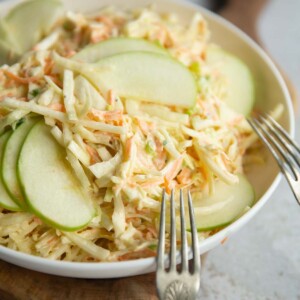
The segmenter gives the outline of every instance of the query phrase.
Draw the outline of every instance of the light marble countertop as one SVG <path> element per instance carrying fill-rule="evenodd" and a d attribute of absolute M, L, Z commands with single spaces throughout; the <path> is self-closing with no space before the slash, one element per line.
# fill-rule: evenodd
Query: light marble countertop
<path fill-rule="evenodd" d="M 225 244 L 210 252 L 205 263 L 202 278 L 202 288 L 199 296 L 200 300 L 250 300 L 254 299 L 265 300 L 273 299 L 288 300 L 300 300 L 300 208 L 297 204 L 286 182 L 282 180 L 275 193 L 265 207 L 240 231 Z M 258 26 L 258 30 L 265 46 L 279 64 L 286 72 L 296 88 L 300 86 L 300 0 L 271 0 L 262 14 Z M 296 138 L 300 142 L 300 119 L 299 108 L 296 112 Z"/>

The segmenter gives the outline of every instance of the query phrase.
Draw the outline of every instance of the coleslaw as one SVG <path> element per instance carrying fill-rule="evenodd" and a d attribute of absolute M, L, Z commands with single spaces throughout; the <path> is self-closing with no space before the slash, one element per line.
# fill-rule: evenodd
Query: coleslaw
<path fill-rule="evenodd" d="M 110 6 L 92 15 L 85 15 L 68 11 L 56 24 L 48 35 L 40 41 L 13 66 L 3 65 L 0 69 L 0 107 L 1 111 L 0 128 L 2 132 L 9 126 L 15 128 L 22 119 L 32 114 L 40 115 L 51 128 L 52 135 L 65 150 L 67 159 L 83 188 L 90 194 L 97 209 L 97 216 L 82 230 L 75 232 L 65 232 L 51 227 L 29 212 L 12 212 L 1 208 L 0 217 L 0 244 L 15 250 L 51 259 L 83 262 L 116 261 L 154 256 L 156 251 L 161 196 L 164 188 L 169 194 L 172 189 L 189 189 L 193 193 L 205 195 L 215 193 L 215 182 L 222 181 L 228 184 L 234 184 L 244 169 L 243 161 L 249 163 L 260 158 L 251 154 L 246 157 L 246 151 L 256 144 L 257 138 L 249 126 L 244 116 L 235 112 L 223 101 L 228 89 L 226 80 L 220 71 L 222 66 L 207 64 L 206 53 L 209 43 L 209 33 L 206 22 L 200 14 L 196 14 L 189 25 L 183 25 L 177 15 L 169 14 L 163 15 L 156 12 L 154 8 L 146 8 L 135 11 L 122 11 Z M 112 88 L 106 95 L 98 90 L 89 79 L 78 72 L 78 64 L 85 65 L 76 59 L 76 54 L 91 44 L 118 37 L 126 37 L 149 40 L 165 49 L 192 72 L 197 81 L 198 92 L 196 105 L 189 109 L 173 106 L 143 102 L 121 97 Z M 204 239 L 215 232 L 214 231 L 199 232 L 199 238 Z M 280 107 L 273 115 L 280 115 Z"/>

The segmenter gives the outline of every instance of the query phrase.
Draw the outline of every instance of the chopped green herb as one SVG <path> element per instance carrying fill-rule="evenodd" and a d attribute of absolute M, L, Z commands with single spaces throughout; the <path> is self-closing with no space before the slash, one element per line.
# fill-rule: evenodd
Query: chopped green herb
<path fill-rule="evenodd" d="M 19 126 L 25 122 L 25 118 L 22 118 L 18 120 L 12 124 L 12 129 L 14 130 L 18 128 Z"/>
<path fill-rule="evenodd" d="M 164 48 L 161 42 L 157 39 L 153 41 L 153 43 L 162 48 Z"/>
<path fill-rule="evenodd" d="M 39 89 L 34 89 L 29 93 L 33 96 L 31 97 L 35 97 L 38 96 L 41 92 L 41 90 Z"/>
<path fill-rule="evenodd" d="M 190 115 L 189 116 L 194 114 L 196 109 L 196 106 L 194 106 L 192 107 L 188 109 L 187 108 L 186 114 Z"/>
<path fill-rule="evenodd" d="M 63 28 L 67 31 L 72 31 L 75 27 L 73 23 L 69 21 L 65 21 L 63 25 Z"/>
<path fill-rule="evenodd" d="M 113 110 L 113 106 L 111 105 L 107 105 L 106 110 L 111 111 Z"/>
<path fill-rule="evenodd" d="M 190 66 L 189 68 L 191 72 L 192 71 L 193 73 L 197 73 L 195 74 L 199 75 L 201 74 L 201 69 L 200 64 L 199 62 L 193 62 Z"/>
<path fill-rule="evenodd" d="M 162 146 L 166 146 L 168 142 L 167 140 L 164 140 L 162 144 L 164 145 Z"/>
<path fill-rule="evenodd" d="M 155 147 L 152 141 L 148 141 L 145 147 L 145 150 L 148 154 L 153 155 L 155 154 Z"/>
<path fill-rule="evenodd" d="M 157 245 L 155 244 L 151 244 L 153 245 L 149 245 L 148 248 L 152 250 L 156 250 L 157 249 Z"/>

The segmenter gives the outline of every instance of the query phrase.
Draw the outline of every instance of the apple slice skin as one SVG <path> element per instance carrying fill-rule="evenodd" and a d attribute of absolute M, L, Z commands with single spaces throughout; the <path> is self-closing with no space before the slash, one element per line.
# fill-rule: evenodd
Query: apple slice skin
<path fill-rule="evenodd" d="M 83 75 L 87 77 L 101 92 L 106 93 L 110 90 L 115 91 L 119 96 L 129 98 L 140 101 L 152 102 L 167 105 L 185 107 L 190 107 L 195 104 L 197 95 L 197 86 L 196 81 L 191 72 L 183 65 L 174 59 L 164 55 L 146 52 L 129 52 L 105 58 L 94 64 L 94 71 L 83 71 Z"/>
<path fill-rule="evenodd" d="M 254 204 L 255 198 L 255 193 L 253 188 L 245 176 L 240 174 L 239 177 L 239 183 L 234 185 L 228 185 L 223 182 L 217 182 L 215 189 L 215 194 L 202 199 L 197 199 L 197 195 L 193 195 L 193 200 L 196 223 L 197 231 L 208 231 L 225 226 L 231 223 L 242 214 L 245 208 L 249 206 L 250 207 Z M 203 212 L 208 209 L 212 211 L 208 213 Z M 212 207 L 216 204 L 215 208 Z"/>
<path fill-rule="evenodd" d="M 252 76 L 251 72 L 247 65 L 241 60 L 237 57 L 216 46 L 210 46 L 207 50 L 207 61 L 209 65 L 218 65 L 219 71 L 221 73 L 225 76 L 228 81 L 228 94 L 225 101 L 235 112 L 240 113 L 246 116 L 250 114 L 253 108 L 255 100 L 255 87 L 254 80 Z"/>
<path fill-rule="evenodd" d="M 36 123 L 37 119 L 36 118 L 26 119 L 26 120 L 14 130 L 6 142 L 3 149 L 2 163 L 1 168 L 2 177 L 4 185 L 8 193 L 15 203 L 21 207 L 25 207 L 25 205 L 22 194 L 17 177 L 16 171 L 18 158 L 21 148 L 26 136 L 31 128 Z"/>
<path fill-rule="evenodd" d="M 16 204 L 7 192 L 2 179 L 2 177 L 1 175 L 0 182 L 0 206 L 2 206 L 2 207 L 12 211 L 20 211 L 22 210 L 20 206 Z M 12 133 L 11 131 L 5 133 L 0 136 L 0 159 L 2 159 L 3 153 L 3 149 L 5 144 L 9 138 Z M 1 166 L 0 166 L 1 169 L 3 167 Z"/>
<path fill-rule="evenodd" d="M 169 55 L 167 51 L 162 47 L 146 40 L 142 39 L 134 38 L 121 37 L 117 38 L 112 38 L 86 47 L 71 58 L 79 61 L 89 63 L 94 63 L 106 57 L 128 52 L 133 52 L 142 51 L 160 54 L 163 55 Z"/>
<path fill-rule="evenodd" d="M 17 170 L 18 177 L 23 194 L 28 207 L 33 213 L 49 225 L 64 231 L 74 231 L 85 227 L 96 214 L 94 207 L 88 201 L 78 182 L 66 160 L 65 155 L 65 151 L 56 141 L 51 135 L 49 127 L 44 124 L 43 120 L 33 126 L 26 138 L 19 156 Z"/>

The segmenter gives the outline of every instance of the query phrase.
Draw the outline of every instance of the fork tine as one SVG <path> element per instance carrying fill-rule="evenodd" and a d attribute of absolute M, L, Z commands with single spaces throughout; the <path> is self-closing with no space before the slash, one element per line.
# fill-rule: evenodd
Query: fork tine
<path fill-rule="evenodd" d="M 183 192 L 181 188 L 180 190 L 180 210 L 181 230 L 181 255 L 182 259 L 181 272 L 186 271 L 188 268 L 188 259 L 187 237 L 186 233 L 185 214 L 183 196 Z"/>
<path fill-rule="evenodd" d="M 281 159 L 277 153 L 274 149 L 271 143 L 267 138 L 268 135 L 265 130 L 257 120 L 253 119 L 254 120 L 247 119 L 248 122 L 253 129 L 261 139 L 267 147 L 277 162 L 282 172 L 284 173 L 287 171 Z"/>
<path fill-rule="evenodd" d="M 264 114 L 265 118 L 271 122 L 272 124 L 286 139 L 297 151 L 300 155 L 300 148 L 298 144 L 293 140 L 282 126 L 275 120 L 270 115 L 266 114 Z"/>
<path fill-rule="evenodd" d="M 165 202 L 166 196 L 165 190 L 163 190 L 163 193 L 161 207 L 160 223 L 159 232 L 158 246 L 157 257 L 157 270 L 163 270 L 164 268 L 164 263 L 165 243 L 165 216 L 166 206 Z"/>
<path fill-rule="evenodd" d="M 299 178 L 299 173 L 296 168 L 295 163 L 291 160 L 291 156 L 298 166 L 297 158 L 294 155 L 292 151 L 288 148 L 282 139 L 282 138 L 274 129 L 269 123 L 262 118 L 261 117 L 262 122 L 261 123 L 256 120 L 254 120 L 256 123 L 264 133 L 268 140 L 272 143 L 275 148 L 280 154 L 283 160 L 284 160 L 284 164 L 283 165 L 287 173 L 289 171 L 288 170 L 286 166 L 287 165 L 291 171 L 293 175 L 295 180 Z M 290 155 L 287 155 L 286 151 L 288 151 Z M 267 128 L 267 129 L 263 126 L 264 124 Z M 267 131 L 268 128 L 270 132 Z M 271 132 L 272 134 L 269 133 Z"/>
<path fill-rule="evenodd" d="M 176 268 L 176 225 L 175 214 L 174 195 L 174 191 L 173 188 L 171 192 L 170 203 L 170 209 L 171 223 L 171 227 L 170 246 L 170 266 L 169 271 L 174 271 Z"/>
<path fill-rule="evenodd" d="M 200 266 L 201 268 L 200 261 L 200 255 L 198 245 L 198 236 L 195 221 L 194 210 L 193 208 L 192 199 L 190 191 L 188 191 L 188 202 L 189 206 L 190 224 L 192 236 L 192 241 L 193 261 L 193 274 L 199 272 L 200 272 Z"/>
<path fill-rule="evenodd" d="M 284 133 L 279 129 L 266 117 L 259 116 L 259 118 L 262 124 L 266 125 L 267 129 L 271 131 L 274 136 L 275 136 L 277 141 L 279 141 L 280 145 L 288 152 L 296 164 L 300 167 L 299 154 L 300 153 L 295 153 L 293 148 L 291 147 L 293 146 L 295 146 L 290 143 L 291 138 L 287 136 L 286 137 Z M 292 164 L 293 164 L 291 160 L 290 162 Z"/>

